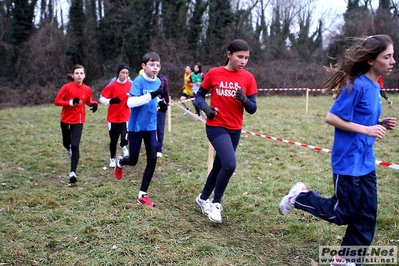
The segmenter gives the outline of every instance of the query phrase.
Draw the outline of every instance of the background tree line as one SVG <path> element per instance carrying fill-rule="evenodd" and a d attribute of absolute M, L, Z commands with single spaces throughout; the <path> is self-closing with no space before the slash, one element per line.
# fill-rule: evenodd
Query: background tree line
<path fill-rule="evenodd" d="M 224 64 L 226 45 L 235 38 L 245 39 L 251 47 L 251 57 L 248 68 L 255 76 L 259 87 L 299 87 L 320 88 L 328 75 L 322 65 L 334 64 L 336 57 L 348 47 L 348 37 L 358 37 L 382 33 L 390 35 L 394 40 L 398 52 L 399 38 L 399 0 L 379 0 L 379 6 L 371 8 L 371 0 L 348 0 L 343 25 L 336 33 L 327 35 L 323 18 L 316 22 L 317 28 L 313 31 L 315 4 L 321 4 L 312 0 L 115 0 L 71 0 L 67 22 L 62 19 L 64 12 L 54 0 L 1 0 L 0 5 L 0 91 L 1 95 L 0 107 L 28 104 L 51 103 L 60 87 L 66 82 L 66 75 L 76 63 L 84 65 L 87 71 L 85 83 L 92 87 L 97 97 L 111 77 L 115 76 L 115 67 L 122 62 L 130 64 L 133 79 L 140 68 L 142 55 L 151 49 L 161 55 L 162 71 L 168 76 L 173 96 L 177 96 L 182 87 L 184 67 L 199 62 L 203 64 L 205 71 L 211 67 Z M 388 88 L 398 86 L 399 81 L 395 73 L 384 80 Z"/>

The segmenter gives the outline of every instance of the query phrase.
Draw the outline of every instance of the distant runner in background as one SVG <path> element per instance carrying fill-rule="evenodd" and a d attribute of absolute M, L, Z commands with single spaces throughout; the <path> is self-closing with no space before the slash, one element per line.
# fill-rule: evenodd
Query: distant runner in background
<path fill-rule="evenodd" d="M 166 113 L 168 106 L 163 100 L 160 100 L 158 105 L 157 118 L 157 139 L 158 143 L 157 150 L 157 156 L 158 158 L 163 156 L 163 149 L 164 133 L 166 117 Z M 167 95 L 169 95 L 169 88 L 167 76 L 162 73 L 158 73 L 158 77 L 161 81 L 161 85 L 160 88 L 166 91 Z"/>
<path fill-rule="evenodd" d="M 183 89 L 181 93 L 180 101 L 185 108 L 186 110 L 183 114 L 183 115 L 187 115 L 189 111 L 191 111 L 187 104 L 187 100 L 193 98 L 193 87 L 192 89 L 193 84 L 191 81 L 191 68 L 190 66 L 186 66 L 185 68 L 184 79 Z"/>
<path fill-rule="evenodd" d="M 387 101 L 389 109 L 390 108 L 392 108 L 393 104 L 393 103 L 386 94 L 385 91 L 381 90 L 384 88 L 384 84 L 381 76 L 379 76 L 377 82 L 379 83 L 380 87 L 380 95 Z"/>
<path fill-rule="evenodd" d="M 192 90 L 194 95 L 197 93 L 205 77 L 205 73 L 204 75 L 202 71 L 202 66 L 200 63 L 196 63 L 194 66 L 194 70 L 191 74 Z M 196 115 L 199 117 L 201 117 L 201 111 L 197 104 L 196 103 L 195 98 L 193 101 L 193 104 L 195 108 Z"/>

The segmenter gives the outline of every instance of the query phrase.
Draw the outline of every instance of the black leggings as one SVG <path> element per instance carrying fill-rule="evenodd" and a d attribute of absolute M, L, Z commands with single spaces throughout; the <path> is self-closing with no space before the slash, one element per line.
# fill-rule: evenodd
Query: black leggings
<path fill-rule="evenodd" d="M 380 95 L 387 101 L 388 101 L 388 97 L 385 92 L 386 91 L 380 90 Z"/>
<path fill-rule="evenodd" d="M 129 149 L 130 155 L 120 160 L 120 165 L 129 165 L 134 166 L 137 164 L 139 157 L 142 142 L 144 139 L 145 150 L 146 148 L 147 164 L 143 176 L 140 191 L 147 192 L 155 170 L 157 161 L 157 155 L 156 157 L 158 143 L 156 137 L 156 130 L 152 131 L 128 132 L 129 145 Z"/>
<path fill-rule="evenodd" d="M 128 145 L 127 134 L 127 127 L 126 122 L 122 123 L 109 123 L 108 121 L 109 125 L 109 130 L 110 144 L 109 146 L 111 158 L 115 158 L 116 154 L 117 143 L 120 135 L 121 140 L 120 143 L 121 148 L 122 147 Z"/>
<path fill-rule="evenodd" d="M 63 145 L 67 150 L 71 149 L 72 153 L 71 162 L 71 166 L 70 171 L 76 172 L 80 156 L 79 151 L 79 144 L 81 139 L 83 128 L 83 124 L 68 124 L 61 121 L 60 123 L 62 134 Z"/>
<path fill-rule="evenodd" d="M 236 168 L 236 157 L 235 153 L 241 136 L 241 130 L 231 130 L 221 127 L 213 127 L 206 125 L 206 131 L 208 139 L 216 151 L 212 169 L 209 174 L 202 192 L 202 199 L 208 199 L 212 192 L 214 192 L 213 202 L 217 202 L 221 203 L 221 201 L 230 179 Z"/>
<path fill-rule="evenodd" d="M 200 114 L 201 111 L 195 100 L 195 98 L 192 102 L 194 106 L 196 114 L 199 116 L 200 116 L 201 112 Z"/>

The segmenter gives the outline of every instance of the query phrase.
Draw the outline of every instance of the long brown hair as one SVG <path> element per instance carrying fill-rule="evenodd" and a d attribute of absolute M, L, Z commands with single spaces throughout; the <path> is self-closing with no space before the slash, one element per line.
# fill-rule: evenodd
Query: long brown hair
<path fill-rule="evenodd" d="M 382 35 L 375 35 L 364 38 L 353 38 L 353 44 L 346 52 L 344 56 L 340 58 L 336 66 L 325 67 L 328 71 L 333 73 L 324 84 L 323 89 L 323 93 L 328 93 L 333 92 L 334 98 L 336 98 L 344 87 L 348 85 L 348 92 L 353 88 L 353 80 L 363 74 L 370 70 L 370 66 L 367 61 L 371 59 L 376 59 L 378 55 L 386 49 L 393 42 L 390 36 L 381 34 Z"/>

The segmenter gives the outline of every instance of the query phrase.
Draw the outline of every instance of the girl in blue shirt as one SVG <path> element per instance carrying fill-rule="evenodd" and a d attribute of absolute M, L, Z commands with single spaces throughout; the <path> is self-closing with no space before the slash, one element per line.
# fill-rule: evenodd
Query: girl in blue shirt
<path fill-rule="evenodd" d="M 387 118 L 383 120 L 379 120 L 382 110 L 380 94 L 380 87 L 377 81 L 379 75 L 387 75 L 391 73 L 395 63 L 393 43 L 392 39 L 386 35 L 376 35 L 360 40 L 351 47 L 340 61 L 335 69 L 330 70 L 335 72 L 327 81 L 324 87 L 326 92 L 334 91 L 336 99 L 327 116 L 325 122 L 335 127 L 331 158 L 334 186 L 334 195 L 330 198 L 323 198 L 315 192 L 309 191 L 302 182 L 297 182 L 279 204 L 279 211 L 283 216 L 294 207 L 309 212 L 315 216 L 338 225 L 347 225 L 347 229 L 341 244 L 341 248 L 345 246 L 361 246 L 366 247 L 370 245 L 375 233 L 377 208 L 376 161 L 373 149 L 374 140 L 383 138 L 387 130 L 392 130 L 396 125 L 396 118 Z"/>

